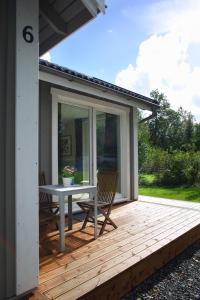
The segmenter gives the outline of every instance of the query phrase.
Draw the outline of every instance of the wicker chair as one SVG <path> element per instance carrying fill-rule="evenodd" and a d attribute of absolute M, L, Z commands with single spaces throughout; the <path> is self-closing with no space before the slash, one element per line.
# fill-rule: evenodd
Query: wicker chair
<path fill-rule="evenodd" d="M 104 231 L 107 224 L 112 225 L 116 230 L 117 226 L 111 219 L 110 216 L 113 203 L 116 192 L 117 184 L 117 172 L 109 171 L 101 171 L 98 173 L 97 180 L 98 180 L 97 187 L 97 200 L 98 202 L 97 206 L 98 208 L 98 212 L 102 214 L 103 215 L 105 219 L 103 221 L 99 220 L 96 222 L 102 226 L 99 235 L 103 234 Z M 92 200 L 87 200 L 89 201 L 76 202 L 79 206 L 86 214 L 85 220 L 84 220 L 82 228 L 83 230 L 86 226 L 88 221 L 94 223 L 94 201 Z"/>

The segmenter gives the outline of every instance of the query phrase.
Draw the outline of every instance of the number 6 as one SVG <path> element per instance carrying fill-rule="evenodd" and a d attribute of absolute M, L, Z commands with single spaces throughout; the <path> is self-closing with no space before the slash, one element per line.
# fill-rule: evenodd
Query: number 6
<path fill-rule="evenodd" d="M 24 40 L 28 43 L 32 43 L 34 39 L 34 37 L 31 31 L 33 30 L 33 27 L 31 26 L 25 26 L 23 29 L 23 36 Z"/>

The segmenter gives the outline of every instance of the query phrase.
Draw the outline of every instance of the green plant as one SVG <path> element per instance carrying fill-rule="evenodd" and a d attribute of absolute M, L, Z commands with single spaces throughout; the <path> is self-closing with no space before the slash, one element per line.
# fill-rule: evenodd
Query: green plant
<path fill-rule="evenodd" d="M 157 183 L 156 182 L 157 179 L 155 174 L 139 174 L 139 185 L 142 186 L 153 186 Z"/>
<path fill-rule="evenodd" d="M 62 173 L 62 177 L 66 178 L 71 177 L 73 177 L 75 173 L 76 169 L 74 167 L 70 166 L 65 166 Z"/>
<path fill-rule="evenodd" d="M 190 186 L 199 183 L 200 179 L 200 152 L 192 152 L 194 151 L 187 152 L 179 151 L 175 151 L 172 153 L 168 154 L 168 156 L 166 156 L 165 163 L 165 167 L 159 172 L 158 177 L 158 181 L 161 185 L 170 186 L 178 186 L 185 185 Z"/>

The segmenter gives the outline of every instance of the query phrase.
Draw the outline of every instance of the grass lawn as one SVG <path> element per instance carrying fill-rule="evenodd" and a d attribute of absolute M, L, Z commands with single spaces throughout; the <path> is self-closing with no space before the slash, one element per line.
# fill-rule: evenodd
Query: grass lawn
<path fill-rule="evenodd" d="M 154 182 L 156 181 L 155 175 L 149 175 L 143 174 L 145 175 L 141 175 L 141 184 L 139 189 L 139 193 L 140 195 L 156 197 L 172 199 L 181 200 L 183 200 L 195 202 L 200 202 L 200 187 L 192 187 L 194 186 L 188 187 L 164 187 L 156 186 Z"/>
<path fill-rule="evenodd" d="M 145 187 L 143 186 L 139 188 L 139 194 L 142 195 L 156 197 L 174 199 L 179 200 L 183 200 L 196 202 L 200 202 L 200 188 L 196 187 L 153 187 L 155 186 L 149 187 Z"/>

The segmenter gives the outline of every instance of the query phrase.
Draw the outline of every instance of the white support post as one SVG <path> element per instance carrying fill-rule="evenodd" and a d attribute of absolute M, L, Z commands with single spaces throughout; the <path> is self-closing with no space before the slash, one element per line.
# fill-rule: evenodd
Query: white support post
<path fill-rule="evenodd" d="M 138 200 L 138 119 L 137 108 L 132 108 L 130 114 L 131 114 L 130 119 L 130 150 L 131 174 L 131 200 Z"/>
<path fill-rule="evenodd" d="M 38 25 L 39 17 L 38 0 L 16 0 L 16 130 L 16 147 L 15 151 L 16 155 L 16 243 L 16 294 L 19 295 L 38 286 L 39 251 L 38 246 L 38 225 L 39 227 L 38 218 L 38 101 L 38 80 L 39 76 L 38 65 Z"/>

